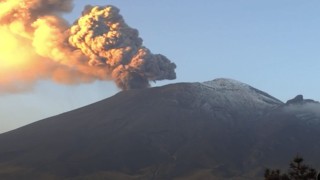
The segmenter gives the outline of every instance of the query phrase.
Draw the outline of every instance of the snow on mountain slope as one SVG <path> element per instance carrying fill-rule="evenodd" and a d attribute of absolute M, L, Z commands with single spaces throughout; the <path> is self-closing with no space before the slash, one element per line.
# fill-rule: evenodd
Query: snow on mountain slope
<path fill-rule="evenodd" d="M 211 81 L 204 82 L 199 84 L 194 84 L 200 88 L 199 93 L 200 97 L 198 102 L 194 102 L 195 106 L 201 106 L 205 109 L 210 110 L 216 110 L 220 108 L 236 109 L 242 113 L 246 114 L 250 114 L 253 112 L 242 112 L 249 109 L 256 112 L 252 114 L 262 114 L 268 110 L 275 108 L 283 104 L 281 101 L 275 98 L 264 92 L 254 88 L 248 85 L 232 79 L 219 78 Z"/>
<path fill-rule="evenodd" d="M 248 100 L 252 100 L 258 102 L 256 103 L 271 104 L 281 104 L 283 103 L 279 100 L 271 96 L 266 93 L 252 87 L 248 85 L 235 80 L 230 79 L 220 78 L 221 79 L 216 79 L 212 81 L 208 81 L 203 83 L 202 84 L 208 87 L 214 89 L 218 91 L 223 91 L 223 93 L 227 96 L 233 95 L 233 94 L 242 96 L 244 98 Z"/>
<path fill-rule="evenodd" d="M 178 83 L 159 87 L 135 90 L 123 91 L 107 99 L 66 113 L 42 120 L 18 129 L 0 135 L 0 179 L 28 179 L 66 179 L 143 179 L 188 179 L 199 173 L 209 172 L 200 176 L 204 179 L 262 179 L 264 167 L 287 167 L 288 161 L 298 153 L 315 163 L 317 169 L 320 169 L 320 139 L 320 124 L 315 124 L 314 117 L 320 108 L 319 104 L 300 103 L 301 97 L 289 104 L 285 104 L 273 97 L 244 83 L 229 79 L 217 79 L 202 83 Z"/>

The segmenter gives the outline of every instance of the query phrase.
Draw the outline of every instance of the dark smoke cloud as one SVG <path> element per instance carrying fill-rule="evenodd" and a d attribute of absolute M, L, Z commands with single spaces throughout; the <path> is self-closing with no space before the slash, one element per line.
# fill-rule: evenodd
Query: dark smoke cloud
<path fill-rule="evenodd" d="M 69 40 L 70 44 L 76 48 L 79 48 L 84 54 L 90 58 L 89 65 L 98 66 L 108 69 L 108 70 L 118 86 L 123 89 L 142 88 L 149 86 L 149 81 L 153 81 L 167 79 L 175 79 L 176 77 L 174 70 L 176 68 L 175 64 L 170 62 L 165 56 L 152 54 L 149 50 L 142 45 L 142 40 L 139 36 L 137 30 L 132 28 L 127 25 L 122 17 L 119 13 L 119 9 L 113 6 L 95 7 L 87 6 L 81 18 L 71 27 Z"/>
<path fill-rule="evenodd" d="M 38 79 L 51 79 L 55 82 L 69 84 L 90 82 L 96 80 L 114 80 L 119 87 L 125 90 L 128 89 L 149 87 L 149 82 L 153 81 L 176 78 L 175 70 L 176 65 L 163 55 L 157 54 L 153 54 L 144 46 L 137 30 L 129 27 L 119 13 L 119 9 L 113 6 L 87 6 L 83 12 L 82 16 L 71 26 L 61 16 L 62 13 L 66 13 L 72 10 L 72 0 L 0 0 L 0 34 L 5 35 L 3 41 L 0 41 L 0 92 L 12 91 L 29 88 L 27 86 L 32 86 Z M 16 82 L 21 82 L 18 86 Z"/>

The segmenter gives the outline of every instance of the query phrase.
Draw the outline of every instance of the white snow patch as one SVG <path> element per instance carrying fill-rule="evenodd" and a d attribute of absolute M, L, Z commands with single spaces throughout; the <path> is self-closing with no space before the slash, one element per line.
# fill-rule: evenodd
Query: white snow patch
<path fill-rule="evenodd" d="M 201 97 L 202 101 L 200 102 L 195 102 L 195 105 L 199 105 L 208 110 L 210 109 L 215 109 L 230 107 L 230 109 L 237 109 L 240 111 L 246 111 L 249 109 L 254 111 L 259 114 L 263 113 L 267 109 L 278 107 L 280 105 L 284 103 L 271 96 L 244 83 L 235 80 L 229 79 L 221 78 L 210 81 L 200 83 L 200 90 L 198 95 Z M 241 112 L 244 113 L 253 113 L 251 112 Z"/>

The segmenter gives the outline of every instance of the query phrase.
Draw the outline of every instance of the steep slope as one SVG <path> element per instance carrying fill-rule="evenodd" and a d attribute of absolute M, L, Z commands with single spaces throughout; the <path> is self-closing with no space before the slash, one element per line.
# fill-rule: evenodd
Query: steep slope
<path fill-rule="evenodd" d="M 0 135 L 0 179 L 19 179 L 28 177 L 34 179 L 59 179 L 63 178 L 76 179 L 97 179 L 101 178 L 118 179 L 147 179 L 212 178 L 231 178 L 256 179 L 255 175 L 261 175 L 263 161 L 275 154 L 263 151 L 267 146 L 271 145 L 277 137 L 272 136 L 279 126 L 284 128 L 285 124 L 275 124 L 279 122 L 288 123 L 281 118 L 291 118 L 280 110 L 288 106 L 269 95 L 248 85 L 229 79 L 217 79 L 212 81 L 201 83 L 182 83 L 169 85 L 162 87 L 139 90 L 124 91 L 110 98 L 82 108 L 37 122 L 10 132 Z M 275 129 L 272 124 L 268 128 L 268 121 L 274 123 Z M 268 165 L 276 165 L 271 159 Z M 282 121 L 273 120 L 278 118 Z"/>

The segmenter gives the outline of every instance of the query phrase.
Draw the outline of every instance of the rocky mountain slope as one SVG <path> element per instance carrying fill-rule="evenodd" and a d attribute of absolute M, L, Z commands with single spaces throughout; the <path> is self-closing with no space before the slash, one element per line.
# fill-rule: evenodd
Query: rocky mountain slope
<path fill-rule="evenodd" d="M 0 179 L 76 179 L 257 179 L 262 178 L 264 167 L 286 167 L 291 158 L 298 153 L 306 157 L 306 162 L 320 168 L 320 112 L 320 106 L 318 102 L 300 99 L 292 102 L 283 103 L 268 94 L 243 83 L 228 79 L 217 79 L 202 83 L 182 83 L 147 89 L 124 91 L 104 100 L 79 109 L 33 123 L 24 127 L 0 135 Z"/>

